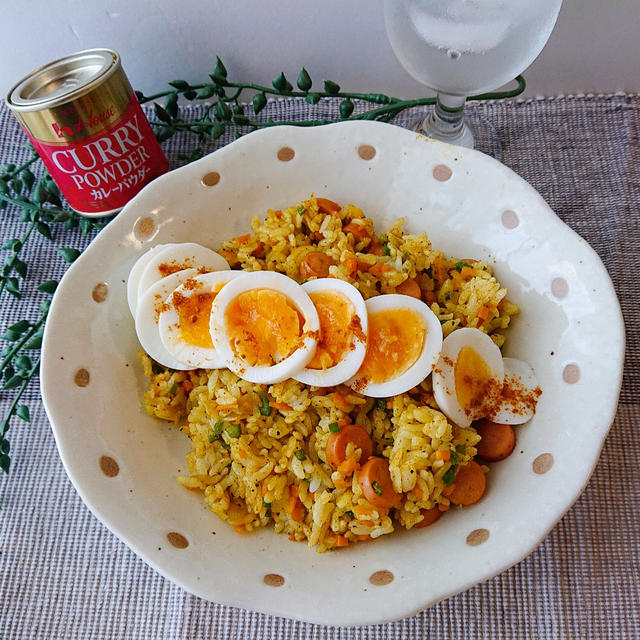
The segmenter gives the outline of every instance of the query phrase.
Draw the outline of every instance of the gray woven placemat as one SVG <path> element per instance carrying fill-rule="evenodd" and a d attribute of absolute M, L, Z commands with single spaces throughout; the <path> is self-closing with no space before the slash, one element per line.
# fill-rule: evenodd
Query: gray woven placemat
<path fill-rule="evenodd" d="M 485 638 L 640 638 L 640 447 L 637 436 L 640 419 L 640 294 L 636 273 L 640 242 L 640 97 L 619 95 L 484 103 L 471 106 L 471 118 L 489 133 L 493 126 L 503 147 L 502 161 L 535 186 L 562 219 L 594 246 L 611 274 L 625 315 L 628 342 L 625 377 L 618 414 L 594 474 L 584 494 L 533 554 L 500 576 L 449 599 L 416 616 L 390 624 L 352 629 L 306 624 L 209 603 L 188 594 L 151 570 L 90 514 L 65 476 L 35 384 L 25 397 L 34 418 L 31 426 L 17 421 L 10 431 L 13 465 L 10 478 L 0 477 L 0 634 L 1 640 L 101 638 L 163 639 L 238 638 L 300 639 Z M 29 255 L 29 289 L 42 280 L 61 277 L 66 265 L 47 240 L 38 240 Z M 4 104 L 0 108 L 0 163 L 27 159 L 24 138 Z M 308 119 L 312 112 L 321 116 L 327 105 L 288 100 L 270 104 L 265 112 L 275 118 Z M 43 294 L 28 291 L 20 308 L 5 294 L 0 300 L 0 330 L 37 307 Z M 168 141 L 165 149 L 174 167 L 191 143 L 187 135 Z M 7 209 L 0 219 L 0 242 L 13 237 L 22 227 Z M 88 241 L 72 231 L 56 238 L 58 245 L 84 247 Z M 407 127 L 418 115 L 405 113 L 396 122 Z M 481 146 L 490 149 L 490 137 L 482 135 Z M 6 398 L 0 397 L 0 408 L 6 408 Z M 230 141 L 224 138 L 210 149 Z"/>

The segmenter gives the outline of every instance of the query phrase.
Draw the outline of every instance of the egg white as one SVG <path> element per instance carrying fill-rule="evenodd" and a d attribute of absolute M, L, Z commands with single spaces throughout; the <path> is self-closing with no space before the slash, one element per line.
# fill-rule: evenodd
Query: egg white
<path fill-rule="evenodd" d="M 531 366 L 526 362 L 513 358 L 503 357 L 504 371 L 504 382 L 505 386 L 509 384 L 510 379 L 515 379 L 517 388 L 522 388 L 523 392 L 529 394 L 533 394 L 538 384 L 535 374 Z M 533 417 L 535 410 L 531 405 L 520 402 L 511 402 L 504 398 L 502 403 L 496 412 L 489 416 L 492 421 L 497 423 L 515 425 L 522 424 L 528 421 Z"/>
<path fill-rule="evenodd" d="M 132 316 L 135 316 L 138 300 L 138 288 L 141 276 L 144 270 L 149 263 L 158 252 L 164 249 L 174 246 L 174 244 L 159 244 L 149 249 L 139 257 L 131 269 L 127 281 L 127 299 Z"/>
<path fill-rule="evenodd" d="M 320 278 L 302 284 L 303 289 L 309 294 L 319 292 L 332 292 L 347 298 L 353 307 L 353 315 L 358 317 L 365 340 L 353 333 L 351 346 L 336 365 L 326 369 L 317 369 L 305 368 L 292 376 L 296 380 L 305 384 L 321 387 L 335 386 L 344 382 L 356 374 L 362 364 L 366 351 L 366 337 L 368 326 L 367 308 L 360 292 L 350 283 L 334 278 Z"/>
<path fill-rule="evenodd" d="M 138 298 L 140 298 L 149 287 L 163 277 L 159 267 L 163 265 L 178 265 L 182 269 L 195 268 L 202 273 L 229 269 L 229 265 L 225 259 L 214 251 L 196 243 L 180 243 L 168 245 L 153 254 L 142 271 L 138 284 Z"/>
<path fill-rule="evenodd" d="M 169 275 L 150 286 L 139 300 L 135 317 L 135 329 L 141 346 L 150 357 L 162 365 L 179 370 L 188 370 L 194 368 L 177 359 L 167 351 L 160 338 L 158 320 L 165 300 L 174 290 L 189 278 L 197 275 L 197 269 L 186 269 Z"/>
<path fill-rule="evenodd" d="M 470 425 L 473 420 L 485 417 L 471 412 L 467 413 L 461 406 L 457 398 L 454 366 L 460 351 L 464 346 L 470 346 L 484 360 L 491 372 L 492 378 L 496 380 L 498 385 L 502 385 L 504 377 L 504 368 L 502 355 L 499 348 L 488 335 L 476 328 L 462 328 L 454 330 L 443 342 L 441 355 L 432 375 L 434 397 L 441 411 L 453 422 L 459 426 L 466 427 Z"/>
<path fill-rule="evenodd" d="M 192 368 L 220 368 L 226 366 L 215 348 L 200 347 L 186 342 L 180 335 L 180 327 L 179 314 L 173 303 L 173 293 L 178 292 L 186 298 L 194 294 L 209 293 L 218 293 L 227 283 L 244 274 L 239 271 L 223 270 L 197 275 L 189 279 L 189 283 L 181 285 L 169 294 L 165 301 L 164 310 L 160 313 L 158 327 L 161 341 L 168 352 L 176 359 Z M 210 326 L 210 318 L 206 318 L 208 331 Z M 197 284 L 193 286 L 192 281 Z"/>
<path fill-rule="evenodd" d="M 215 298 L 211 316 L 211 333 L 214 346 L 228 368 L 244 380 L 255 383 L 274 383 L 283 381 L 302 370 L 312 358 L 316 347 L 316 336 L 319 330 L 319 320 L 315 307 L 305 290 L 292 279 L 280 273 L 267 271 L 246 272 L 226 285 Z M 302 346 L 285 359 L 271 366 L 251 365 L 236 354 L 232 348 L 226 326 L 225 313 L 230 303 L 240 294 L 255 289 L 271 289 L 282 293 L 293 303 L 304 318 Z"/>
<path fill-rule="evenodd" d="M 431 374 L 432 370 L 438 359 L 443 342 L 441 322 L 431 310 L 427 304 L 416 298 L 400 294 L 385 294 L 369 298 L 365 303 L 368 314 L 383 311 L 408 309 L 418 314 L 424 322 L 426 333 L 422 350 L 416 361 L 405 371 L 395 377 L 380 383 L 368 382 L 359 377 L 357 373 L 346 384 L 363 395 L 378 398 L 389 397 L 403 393 L 414 387 Z"/>

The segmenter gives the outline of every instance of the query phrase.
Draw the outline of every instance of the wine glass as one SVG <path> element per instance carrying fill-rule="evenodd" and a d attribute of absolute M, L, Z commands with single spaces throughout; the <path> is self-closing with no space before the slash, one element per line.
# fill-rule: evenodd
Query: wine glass
<path fill-rule="evenodd" d="M 428 136 L 450 143 L 471 148 L 475 148 L 474 135 L 463 115 L 466 97 L 480 94 L 503 85 L 527 68 L 539 54 L 548 40 L 557 18 L 563 0 L 384 0 L 384 10 L 387 33 L 395 55 L 408 73 L 419 82 L 438 92 L 434 110 L 416 125 L 415 130 Z"/>

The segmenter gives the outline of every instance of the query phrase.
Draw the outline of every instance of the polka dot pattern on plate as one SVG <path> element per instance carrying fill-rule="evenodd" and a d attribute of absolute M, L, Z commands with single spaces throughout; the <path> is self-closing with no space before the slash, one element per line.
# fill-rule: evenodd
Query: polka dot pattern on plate
<path fill-rule="evenodd" d="M 284 585 L 285 581 L 284 577 L 278 574 L 271 573 L 265 575 L 263 579 L 264 583 L 268 586 L 277 587 Z"/>
<path fill-rule="evenodd" d="M 488 540 L 490 536 L 490 531 L 484 528 L 480 528 L 474 530 L 469 533 L 466 539 L 466 543 L 470 546 L 478 546 L 482 544 Z"/>
<path fill-rule="evenodd" d="M 85 387 L 89 385 L 90 379 L 90 374 L 88 370 L 84 368 L 79 368 L 76 372 L 74 376 L 74 383 L 79 387 Z"/>
<path fill-rule="evenodd" d="M 563 278 L 558 277 L 553 279 L 551 283 L 551 291 L 553 295 L 557 298 L 563 298 L 567 296 L 568 292 L 568 286 L 567 281 Z"/>
<path fill-rule="evenodd" d="M 519 224 L 519 220 L 518 216 L 514 211 L 510 210 L 505 210 L 502 214 L 501 219 L 503 226 L 508 229 L 512 229 L 516 228 Z"/>
<path fill-rule="evenodd" d="M 95 285 L 92 291 L 92 298 L 95 302 L 100 303 L 104 302 L 106 300 L 108 293 L 108 285 L 105 283 L 99 283 Z"/>
<path fill-rule="evenodd" d="M 104 455 L 99 458 L 99 465 L 104 475 L 110 478 L 116 477 L 119 473 L 119 466 L 115 459 L 109 456 Z"/>
<path fill-rule="evenodd" d="M 295 157 L 295 152 L 291 147 L 285 146 L 279 149 L 277 153 L 277 157 L 280 161 L 285 162 L 291 161 Z"/>
<path fill-rule="evenodd" d="M 554 463 L 554 459 L 552 454 L 548 453 L 544 453 L 535 458 L 532 464 L 532 469 L 536 474 L 541 475 L 547 473 L 552 467 Z"/>
<path fill-rule="evenodd" d="M 185 536 L 177 532 L 169 532 L 166 537 L 170 544 L 176 548 L 183 549 L 189 546 L 189 542 Z"/>
<path fill-rule="evenodd" d="M 134 230 L 137 239 L 146 239 L 154 233 L 155 229 L 155 224 L 154 220 L 150 217 L 143 217 L 138 220 L 135 225 Z"/>
<path fill-rule="evenodd" d="M 219 173 L 215 171 L 206 173 L 202 178 L 201 181 L 204 186 L 211 187 L 217 185 L 219 182 L 221 177 Z"/>
<path fill-rule="evenodd" d="M 572 363 L 565 366 L 562 375 L 564 381 L 569 384 L 574 384 L 578 382 L 580 378 L 580 370 L 577 364 Z"/>
<path fill-rule="evenodd" d="M 369 578 L 370 583 L 376 586 L 382 586 L 386 585 L 390 583 L 394 580 L 394 575 L 391 571 L 385 570 L 375 571 Z"/>
<path fill-rule="evenodd" d="M 358 154 L 361 159 L 366 160 L 372 160 L 375 156 L 377 152 L 375 148 L 371 145 L 363 144 L 358 147 Z"/>
<path fill-rule="evenodd" d="M 433 170 L 433 175 L 434 179 L 441 182 L 445 182 L 449 180 L 452 176 L 452 172 L 451 168 L 444 164 L 440 164 L 435 166 Z"/>

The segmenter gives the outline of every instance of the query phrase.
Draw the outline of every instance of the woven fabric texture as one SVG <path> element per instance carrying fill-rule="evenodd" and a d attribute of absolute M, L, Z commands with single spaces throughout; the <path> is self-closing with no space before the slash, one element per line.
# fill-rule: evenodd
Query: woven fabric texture
<path fill-rule="evenodd" d="M 487 102 L 469 105 L 470 118 L 481 127 L 480 148 L 492 149 L 490 134 L 496 133 L 502 148 L 502 161 L 534 186 L 563 220 L 588 241 L 600 255 L 614 282 L 626 321 L 627 343 L 625 375 L 617 417 L 590 482 L 574 506 L 529 557 L 501 575 L 410 618 L 383 625 L 358 628 L 336 628 L 297 622 L 206 602 L 188 594 L 151 570 L 87 510 L 64 473 L 35 381 L 23 399 L 31 410 L 32 424 L 16 420 L 9 433 L 13 460 L 10 476 L 0 476 L 0 636 L 3 640 L 100 638 L 163 639 L 306 639 L 375 640 L 438 638 L 640 638 L 640 445 L 637 436 L 640 419 L 640 296 L 635 269 L 640 253 L 640 97 L 616 95 Z M 34 318 L 43 295 L 32 290 L 39 281 L 61 277 L 66 266 L 49 241 L 38 236 L 26 256 L 30 269 L 23 302 L 17 305 L 5 292 L 0 299 L 0 330 L 26 315 Z M 20 163 L 29 157 L 24 137 L 5 104 L 0 106 L 0 162 Z M 313 107 L 298 99 L 270 102 L 264 114 L 275 119 L 308 120 L 328 114 L 327 100 Z M 194 141 L 188 133 L 164 143 L 172 167 L 182 163 L 181 156 L 191 150 Z M 19 235 L 25 228 L 9 207 L 0 218 L 0 243 Z M 55 238 L 57 246 L 84 248 L 92 237 L 59 230 Z M 401 114 L 395 123 L 408 127 L 419 117 L 417 111 Z M 206 150 L 211 151 L 233 139 L 226 135 Z M 0 410 L 6 411 L 10 398 L 0 394 Z M 198 109 L 186 108 L 186 118 L 198 113 Z"/>

